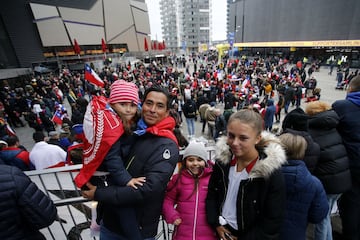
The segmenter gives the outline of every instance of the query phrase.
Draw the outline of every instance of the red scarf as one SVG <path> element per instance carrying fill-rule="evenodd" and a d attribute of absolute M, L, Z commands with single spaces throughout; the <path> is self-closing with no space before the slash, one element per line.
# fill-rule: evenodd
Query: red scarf
<path fill-rule="evenodd" d="M 173 130 L 175 127 L 175 121 L 173 117 L 168 116 L 160 122 L 155 125 L 151 126 L 146 129 L 146 132 L 150 133 L 154 135 L 168 138 L 172 140 L 178 145 L 178 142 L 173 132 Z"/>

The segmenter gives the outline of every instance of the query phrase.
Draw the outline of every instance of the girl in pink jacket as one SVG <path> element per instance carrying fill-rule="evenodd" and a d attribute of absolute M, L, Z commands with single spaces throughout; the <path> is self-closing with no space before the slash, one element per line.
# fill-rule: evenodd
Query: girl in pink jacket
<path fill-rule="evenodd" d="M 163 215 L 167 223 L 175 225 L 175 228 L 173 234 L 173 240 L 213 240 L 217 239 L 216 233 L 208 224 L 206 219 L 205 204 L 205 199 L 207 195 L 208 188 L 208 184 L 212 170 L 211 168 L 207 167 L 208 154 L 203 143 L 194 141 L 191 141 L 187 148 L 185 150 L 183 156 L 183 164 L 179 173 L 174 175 L 167 186 L 167 191 L 163 205 Z"/>

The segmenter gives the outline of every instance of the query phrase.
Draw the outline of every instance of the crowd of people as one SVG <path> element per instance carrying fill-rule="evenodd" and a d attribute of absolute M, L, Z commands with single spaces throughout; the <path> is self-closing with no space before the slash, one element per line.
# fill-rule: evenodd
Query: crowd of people
<path fill-rule="evenodd" d="M 35 77 L 24 88 L 7 85 L 0 93 L 2 121 L 0 131 L 2 147 L 0 157 L 4 164 L 14 166 L 24 171 L 84 163 L 75 180 L 84 197 L 99 202 L 97 222 L 100 226 L 100 239 L 155 239 L 161 214 L 169 224 L 174 225 L 173 239 L 305 239 L 308 223 L 315 224 L 313 236 L 315 240 L 332 239 L 331 213 L 337 203 L 343 224 L 343 239 L 359 239 L 358 226 L 360 222 L 359 180 L 357 176 L 360 138 L 356 118 L 351 115 L 360 112 L 358 97 L 360 90 L 360 77 L 355 74 L 347 82 L 348 94 L 346 100 L 336 101 L 332 106 L 321 101 L 316 79 L 311 75 L 318 67 L 310 65 L 306 75 L 304 63 L 300 61 L 293 65 L 279 57 L 249 59 L 245 58 L 225 59 L 218 65 L 210 54 L 193 56 L 183 62 L 171 57 L 168 63 L 154 62 L 146 66 L 143 62 L 120 64 L 115 67 L 106 66 L 97 72 L 105 85 L 101 89 L 86 81 L 82 73 L 73 73 L 65 69 L 57 76 L 52 75 Z M 25 149 L 12 129 L 24 126 L 23 118 L 32 129 L 35 144 L 30 152 Z M 195 121 L 202 121 L 202 132 L 206 139 L 216 141 L 216 160 L 210 159 L 204 143 L 195 137 Z M 280 123 L 282 114 L 286 114 L 281 129 L 274 128 L 274 123 Z M 71 106 L 71 117 L 63 104 L 65 97 Z M 301 100 L 304 96 L 309 103 L 303 111 Z M 184 67 L 184 71 L 178 70 L 178 63 Z M 179 173 L 173 173 L 180 162 Z M 190 68 L 190 62 L 197 67 Z M 295 109 L 290 112 L 291 104 Z"/>

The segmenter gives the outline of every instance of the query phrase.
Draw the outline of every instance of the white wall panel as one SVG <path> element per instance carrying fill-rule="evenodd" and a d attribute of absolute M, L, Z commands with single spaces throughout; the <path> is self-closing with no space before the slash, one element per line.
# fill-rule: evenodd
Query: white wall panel
<path fill-rule="evenodd" d="M 105 22 L 106 35 L 107 41 L 111 41 L 114 43 L 125 43 L 123 42 L 115 42 L 111 40 L 125 30 L 134 24 L 131 12 L 129 0 L 104 0 Z"/>
<path fill-rule="evenodd" d="M 148 11 L 147 6 L 148 5 L 144 2 L 142 2 L 130 0 L 130 5 L 143 10 L 147 12 Z"/>
<path fill-rule="evenodd" d="M 33 3 L 30 3 L 31 8 L 34 16 L 35 20 L 38 19 L 50 17 L 59 16 L 58 12 L 56 8 L 57 7 L 45 5 Z"/>
<path fill-rule="evenodd" d="M 104 25 L 103 16 L 102 6 L 101 1 L 97 1 L 94 5 L 90 10 L 75 9 L 71 8 L 59 7 L 59 11 L 63 20 L 66 21 L 71 21 L 83 23 L 95 24 L 100 25 Z"/>
<path fill-rule="evenodd" d="M 65 23 L 68 30 L 68 32 L 72 41 L 73 41 L 74 37 L 76 39 L 79 45 L 101 45 L 101 38 L 104 38 L 104 31 L 103 27 L 99 27 L 93 26 L 74 24 L 70 23 Z"/>
<path fill-rule="evenodd" d="M 136 31 L 143 33 L 151 34 L 150 33 L 150 28 L 148 14 L 149 13 L 141 11 L 135 8 L 132 8 L 135 21 L 136 29 Z"/>
<path fill-rule="evenodd" d="M 66 32 L 65 27 L 61 19 L 49 19 L 49 20 L 37 22 L 38 29 L 42 43 L 43 47 L 54 46 L 67 46 L 71 45 L 70 41 Z"/>
<path fill-rule="evenodd" d="M 137 43 L 135 29 L 133 26 L 132 28 L 122 34 L 116 38 L 111 41 L 110 44 L 115 43 L 127 43 L 128 45 L 129 51 L 139 51 L 139 46 L 141 46 L 140 44 L 138 47 L 138 41 Z M 149 47 L 150 49 L 150 44 Z M 148 43 L 149 45 L 149 42 Z"/>

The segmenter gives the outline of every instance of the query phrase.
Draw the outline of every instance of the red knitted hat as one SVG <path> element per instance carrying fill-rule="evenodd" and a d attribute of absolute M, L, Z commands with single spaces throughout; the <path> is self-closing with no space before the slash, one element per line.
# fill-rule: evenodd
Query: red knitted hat
<path fill-rule="evenodd" d="M 140 103 L 139 102 L 138 88 L 134 83 L 123 81 L 125 80 L 116 80 L 111 86 L 111 90 L 109 99 L 109 103 L 128 102 L 132 102 L 136 104 Z"/>

